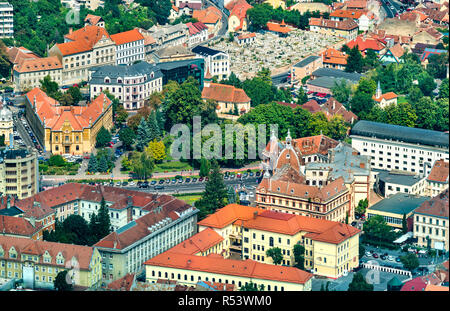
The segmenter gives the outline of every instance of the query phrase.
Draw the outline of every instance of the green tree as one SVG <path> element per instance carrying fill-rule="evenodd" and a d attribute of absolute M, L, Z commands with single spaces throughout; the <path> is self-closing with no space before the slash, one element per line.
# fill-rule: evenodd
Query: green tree
<path fill-rule="evenodd" d="M 406 98 L 409 103 L 413 105 L 415 103 L 421 99 L 424 95 L 421 90 L 418 86 L 412 86 L 408 91 Z"/>
<path fill-rule="evenodd" d="M 433 77 L 437 79 L 442 79 L 446 78 L 448 61 L 448 53 L 443 53 L 439 54 L 433 54 L 428 57 L 428 64 L 426 68 L 426 71 Z"/>
<path fill-rule="evenodd" d="M 96 138 L 96 146 L 97 148 L 106 147 L 111 141 L 112 137 L 110 132 L 103 126 L 102 126 L 98 132 Z"/>
<path fill-rule="evenodd" d="M 411 105 L 407 102 L 403 102 L 396 105 L 390 105 L 385 108 L 386 118 L 388 123 L 398 125 L 410 127 L 414 127 L 417 119 L 417 115 Z"/>
<path fill-rule="evenodd" d="M 239 290 L 242 291 L 264 291 L 264 286 L 262 283 L 258 288 L 257 284 L 256 284 L 251 281 L 248 283 L 246 283 L 242 286 L 241 286 Z"/>
<path fill-rule="evenodd" d="M 89 225 L 83 217 L 79 215 L 71 215 L 66 218 L 62 224 L 62 230 L 67 234 L 65 235 L 70 235 L 70 243 L 78 245 L 90 245 L 90 236 Z"/>
<path fill-rule="evenodd" d="M 87 171 L 91 173 L 96 173 L 98 170 L 98 164 L 97 159 L 91 152 L 90 158 L 88 164 Z"/>
<path fill-rule="evenodd" d="M 438 121 L 439 106 L 429 97 L 423 97 L 416 102 L 411 104 L 415 112 L 416 116 L 415 126 L 419 128 L 428 129 L 434 129 L 437 121 Z"/>
<path fill-rule="evenodd" d="M 436 124 L 435 123 L 434 129 L 438 131 L 448 131 L 449 129 L 449 103 L 448 105 L 449 99 L 447 98 L 440 98 L 436 101 L 436 105 L 439 107 L 438 110 Z"/>
<path fill-rule="evenodd" d="M 422 72 L 418 77 L 418 85 L 420 89 L 425 96 L 432 96 L 433 92 L 437 85 L 432 76 L 426 72 Z"/>
<path fill-rule="evenodd" d="M 1 39 L 0 41 L 0 76 L 3 78 L 9 78 L 11 74 L 11 71 L 13 66 L 9 59 L 7 52 L 7 48 L 5 44 Z"/>
<path fill-rule="evenodd" d="M 133 171 L 137 176 L 138 178 L 146 180 L 146 179 L 150 177 L 153 171 L 155 165 L 153 159 L 144 152 L 133 152 L 133 154 L 131 160 L 131 167 Z"/>
<path fill-rule="evenodd" d="M 161 138 L 161 130 L 158 123 L 157 119 L 157 115 L 155 110 L 153 110 L 149 116 L 147 121 L 148 129 L 148 136 L 149 141 L 158 140 L 162 139 Z"/>
<path fill-rule="evenodd" d="M 300 268 L 298 269 L 304 270 L 304 261 L 305 247 L 299 243 L 298 243 L 294 245 L 293 250 L 294 259 L 295 263 L 295 267 Z"/>
<path fill-rule="evenodd" d="M 132 129 L 128 127 L 123 127 L 119 132 L 119 139 L 122 143 L 123 147 L 127 150 L 131 150 L 132 148 L 132 146 L 136 137 L 136 135 Z"/>
<path fill-rule="evenodd" d="M 408 253 L 407 255 L 399 257 L 404 267 L 405 268 L 410 271 L 412 271 L 418 268 L 420 263 L 415 253 Z"/>
<path fill-rule="evenodd" d="M 62 167 L 65 166 L 66 162 L 64 158 L 60 155 L 53 155 L 49 158 L 48 163 L 51 167 L 52 166 Z"/>
<path fill-rule="evenodd" d="M 368 206 L 368 202 L 367 198 L 359 201 L 357 206 L 355 210 L 356 214 L 361 215 L 363 215 L 365 212 Z"/>
<path fill-rule="evenodd" d="M 371 96 L 373 96 L 375 93 L 377 86 L 375 81 L 369 78 L 363 77 L 362 77 L 359 82 L 357 87 L 356 92 L 359 92 L 367 94 Z"/>
<path fill-rule="evenodd" d="M 311 136 L 313 136 L 321 134 L 328 136 L 329 134 L 329 125 L 328 120 L 324 113 L 320 111 L 321 112 L 314 113 L 312 116 L 308 125 L 309 132 Z M 338 118 L 336 122 L 339 122 Z"/>
<path fill-rule="evenodd" d="M 77 87 L 73 87 L 72 85 L 67 91 L 67 93 L 71 95 L 72 99 L 74 104 L 76 104 L 82 100 L 83 98 L 80 89 Z"/>
<path fill-rule="evenodd" d="M 330 120 L 328 124 L 328 136 L 336 140 L 342 140 L 346 137 L 347 133 L 347 131 L 349 127 L 341 115 L 337 115 L 333 116 Z"/>
<path fill-rule="evenodd" d="M 333 97 L 338 101 L 342 103 L 346 103 L 348 100 L 351 94 L 351 87 L 349 84 L 348 85 L 344 79 L 342 79 L 338 82 L 334 81 L 334 85 L 331 90 L 332 92 Z"/>
<path fill-rule="evenodd" d="M 263 5 L 258 5 L 248 10 L 247 11 L 247 15 L 249 22 L 250 26 L 254 31 L 259 30 L 265 28 L 267 23 L 271 18 L 272 7 L 269 4 L 265 3 L 261 4 Z"/>
<path fill-rule="evenodd" d="M 439 87 L 439 93 L 438 97 L 441 98 L 449 98 L 449 80 L 450 79 L 447 78 L 443 79 L 441 85 Z"/>
<path fill-rule="evenodd" d="M 147 154 L 149 156 L 157 163 L 161 163 L 164 158 L 165 160 L 166 155 L 165 146 L 163 141 L 157 141 L 155 138 L 154 140 L 149 142 L 148 146 L 144 150 Z"/>
<path fill-rule="evenodd" d="M 209 175 L 210 167 L 208 159 L 202 158 L 200 162 L 200 169 L 199 176 L 202 177 L 207 177 Z"/>
<path fill-rule="evenodd" d="M 245 92 L 250 98 L 252 107 L 254 107 L 271 102 L 274 98 L 274 96 L 271 83 L 269 83 L 260 77 L 254 77 L 254 78 L 243 81 L 243 88 Z"/>
<path fill-rule="evenodd" d="M 266 256 L 271 257 L 273 261 L 274 264 L 277 265 L 281 264 L 283 257 L 282 250 L 278 247 L 274 247 L 269 249 L 266 251 Z"/>
<path fill-rule="evenodd" d="M 364 58 L 363 64 L 363 70 L 364 72 L 377 67 L 380 63 L 379 59 L 376 53 L 372 49 L 368 49 Z"/>
<path fill-rule="evenodd" d="M 102 173 L 106 173 L 108 170 L 108 162 L 105 156 L 101 156 L 99 162 L 98 166 L 98 170 L 97 171 Z"/>
<path fill-rule="evenodd" d="M 226 205 L 227 201 L 228 194 L 226 186 L 225 186 L 222 173 L 220 172 L 220 168 L 216 159 L 211 162 L 211 170 L 209 176 L 209 180 L 206 182 L 205 189 L 199 201 L 197 201 L 196 206 L 200 208 L 204 213 L 209 214 L 214 213 L 218 209 L 222 208 Z"/>
<path fill-rule="evenodd" d="M 364 238 L 376 243 L 381 242 L 390 244 L 395 240 L 396 236 L 392 229 L 386 222 L 382 216 L 378 215 L 369 218 L 364 224 L 363 228 L 364 234 Z"/>
<path fill-rule="evenodd" d="M 54 286 L 55 290 L 60 291 L 71 291 L 73 288 L 72 282 L 68 284 L 66 280 L 67 278 L 68 271 L 67 270 L 63 270 L 58 273 L 54 281 Z"/>
<path fill-rule="evenodd" d="M 48 75 L 43 78 L 44 79 L 39 81 L 41 86 L 40 87 L 41 90 L 51 97 L 55 96 L 56 93 L 58 93 L 59 89 L 57 82 L 53 81 L 50 76 L 51 75 Z"/>
<path fill-rule="evenodd" d="M 143 151 L 144 149 L 148 144 L 150 140 L 150 129 L 148 123 L 144 118 L 145 117 L 141 117 L 141 120 L 139 125 L 137 129 L 136 141 L 137 141 L 136 147 L 138 151 Z"/>
<path fill-rule="evenodd" d="M 303 88 L 304 87 L 300 87 L 299 91 L 297 93 L 297 103 L 298 105 L 302 105 L 308 101 L 308 98 L 306 92 Z"/>
<path fill-rule="evenodd" d="M 363 275 L 359 272 L 356 272 L 353 276 L 352 282 L 349 285 L 348 291 L 372 291 L 374 290 L 374 286 L 372 284 L 368 284 L 365 280 Z"/>
<path fill-rule="evenodd" d="M 346 68 L 345 69 L 346 72 L 355 72 L 359 73 L 363 72 L 364 62 L 364 60 L 359 50 L 357 45 L 351 49 L 348 55 Z"/>
<path fill-rule="evenodd" d="M 98 212 L 97 217 L 99 224 L 99 230 L 97 234 L 98 234 L 99 240 L 111 233 L 111 225 L 109 212 L 104 198 L 102 195 L 102 198 Z"/>
<path fill-rule="evenodd" d="M 360 119 L 365 119 L 365 118 L 369 111 L 371 111 L 371 110 L 374 105 L 374 100 L 373 100 L 371 95 L 363 92 L 356 92 L 350 101 L 350 110 L 356 114 Z"/>
<path fill-rule="evenodd" d="M 293 136 L 299 138 L 304 137 L 311 136 L 310 133 L 308 126 L 312 118 L 312 114 L 307 110 L 300 107 L 296 107 L 293 112 L 293 116 L 292 127 L 293 127 L 295 136 Z"/>
<path fill-rule="evenodd" d="M 3 135 L 0 135 L 0 147 L 6 146 L 5 145 L 5 134 L 1 134 Z"/>

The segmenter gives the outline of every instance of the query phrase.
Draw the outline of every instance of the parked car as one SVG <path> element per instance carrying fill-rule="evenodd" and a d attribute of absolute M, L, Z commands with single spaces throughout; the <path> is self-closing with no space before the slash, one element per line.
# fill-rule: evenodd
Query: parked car
<path fill-rule="evenodd" d="M 248 177 L 248 173 L 244 173 L 242 176 L 242 178 L 247 178 Z"/>
<path fill-rule="evenodd" d="M 193 183 L 197 182 L 198 179 L 197 178 L 193 178 L 192 181 Z"/>
<path fill-rule="evenodd" d="M 190 183 L 191 181 L 191 179 L 190 178 L 186 178 L 185 183 Z"/>
<path fill-rule="evenodd" d="M 378 258 L 379 257 L 377 253 L 373 253 L 373 257 L 376 258 Z"/>
<path fill-rule="evenodd" d="M 155 185 L 154 188 L 154 190 L 163 190 L 164 188 L 164 186 L 159 185 Z"/>
<path fill-rule="evenodd" d="M 164 182 L 164 179 L 161 179 L 161 181 L 160 179 L 158 183 L 161 184 L 159 185 L 164 184 L 165 180 Z"/>
<path fill-rule="evenodd" d="M 142 181 L 138 181 L 137 183 L 137 187 L 141 188 L 143 182 Z"/>
<path fill-rule="evenodd" d="M 396 256 L 395 261 L 399 263 L 401 262 L 401 259 L 398 257 L 397 258 Z"/>
<path fill-rule="evenodd" d="M 156 180 L 152 180 L 151 183 L 152 186 L 156 185 L 157 181 Z"/>
<path fill-rule="evenodd" d="M 229 179 L 229 175 L 224 175 L 224 179 L 227 180 Z"/>
<path fill-rule="evenodd" d="M 395 261 L 395 257 L 391 255 L 389 255 L 388 258 L 389 261 Z"/>
<path fill-rule="evenodd" d="M 181 177 L 179 180 L 178 178 L 178 183 L 183 183 L 183 179 Z"/>
<path fill-rule="evenodd" d="M 259 177 L 261 174 L 261 172 L 259 171 L 257 172 L 256 173 L 256 177 Z"/>
<path fill-rule="evenodd" d="M 373 255 L 369 252 L 367 250 L 365 253 L 365 256 L 370 257 Z"/>
<path fill-rule="evenodd" d="M 122 186 L 128 186 L 128 181 L 127 183 L 126 181 L 122 183 Z"/>
<path fill-rule="evenodd" d="M 386 260 L 386 256 L 384 255 L 380 255 L 380 259 L 382 260 Z"/>
<path fill-rule="evenodd" d="M 234 179 L 235 177 L 235 175 L 234 174 L 230 174 L 230 179 Z"/>
<path fill-rule="evenodd" d="M 170 179 L 168 177 L 165 181 L 166 184 L 169 184 L 170 183 Z"/>
<path fill-rule="evenodd" d="M 254 176 L 254 173 L 253 172 L 249 172 L 249 176 L 252 177 Z"/>
<path fill-rule="evenodd" d="M 171 183 L 172 181 L 172 184 L 174 184 L 178 181 L 176 179 L 172 179 Z"/>
<path fill-rule="evenodd" d="M 129 181 L 129 186 L 133 187 L 134 186 L 136 185 L 135 182 L 131 181 L 130 183 Z"/>
<path fill-rule="evenodd" d="M 201 177 L 197 180 L 200 182 L 201 182 L 205 179 L 202 177 Z"/>

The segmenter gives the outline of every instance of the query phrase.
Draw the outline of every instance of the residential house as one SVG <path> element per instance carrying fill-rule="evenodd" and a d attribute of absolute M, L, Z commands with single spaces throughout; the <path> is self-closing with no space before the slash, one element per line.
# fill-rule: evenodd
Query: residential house
<path fill-rule="evenodd" d="M 199 88 L 202 89 L 204 85 L 205 67 L 204 59 L 200 58 L 194 58 L 192 59 L 183 60 L 177 61 L 171 61 L 159 63 L 158 66 L 161 71 L 163 75 L 163 85 L 167 84 L 169 80 L 175 81 L 180 84 L 187 80 L 190 76 L 197 80 L 199 84 Z"/>
<path fill-rule="evenodd" d="M 251 99 L 247 95 L 243 89 L 238 89 L 233 86 L 229 85 L 214 83 L 205 83 L 205 87 L 203 88 L 202 95 L 202 100 L 212 100 L 217 102 L 216 112 L 221 115 L 235 115 L 237 112 L 237 115 L 241 115 L 249 112 L 251 105 Z"/>
<path fill-rule="evenodd" d="M 379 80 L 378 83 L 375 95 L 372 96 L 372 98 L 379 106 L 382 109 L 390 105 L 396 105 L 397 101 L 398 95 L 393 92 L 388 92 L 383 94 L 381 89 L 380 82 Z"/>
<path fill-rule="evenodd" d="M 296 83 L 300 82 L 303 78 L 310 76 L 312 73 L 318 69 L 323 67 L 323 64 L 322 59 L 320 56 L 312 55 L 295 64 L 291 67 L 291 83 Z"/>
<path fill-rule="evenodd" d="M 43 232 L 43 227 L 39 224 L 32 221 L 31 222 L 24 218 L 19 217 L 9 216 L 0 215 L 0 237 L 17 237 L 26 238 L 32 240 L 42 240 Z"/>
<path fill-rule="evenodd" d="M 246 13 L 248 9 L 253 7 L 245 1 L 247 0 L 232 0 L 224 7 L 229 11 L 228 24 L 228 32 L 247 31 L 248 25 L 248 21 Z"/>
<path fill-rule="evenodd" d="M 337 115 L 341 115 L 344 121 L 349 124 L 353 124 L 359 118 L 352 112 L 347 110 L 344 105 L 343 105 L 334 98 L 330 97 L 324 104 L 321 108 L 321 110 L 325 113 L 326 117 L 331 119 L 331 118 Z"/>
<path fill-rule="evenodd" d="M 110 36 L 111 40 L 113 40 L 116 46 L 116 65 L 129 65 L 134 63 L 138 61 L 145 61 L 145 51 L 144 36 L 136 29 L 132 30 L 115 34 Z"/>
<path fill-rule="evenodd" d="M 342 52 L 332 48 L 328 48 L 325 52 L 322 53 L 322 59 L 323 67 L 326 68 L 330 68 L 342 70 L 345 70 L 346 64 L 347 66 L 347 61 L 348 55 Z"/>
<path fill-rule="evenodd" d="M 401 58 L 406 52 L 403 48 L 399 43 L 398 43 L 393 46 L 387 49 L 385 53 L 380 57 L 380 61 L 383 63 L 397 63 L 395 64 L 403 63 L 403 59 Z"/>
<path fill-rule="evenodd" d="M 256 34 L 254 33 L 245 33 L 247 34 L 243 34 L 236 37 L 236 42 L 240 45 L 246 44 L 250 44 L 255 41 L 256 37 Z"/>
<path fill-rule="evenodd" d="M 430 173 L 426 179 L 426 187 L 425 192 L 427 196 L 434 197 L 448 188 L 449 182 L 449 162 L 442 160 L 436 160 Z"/>
<path fill-rule="evenodd" d="M 356 46 L 358 46 L 358 50 L 362 53 L 366 54 L 369 49 L 373 51 L 378 55 L 382 54 L 385 50 L 385 45 L 379 40 L 375 38 L 372 38 L 364 36 L 359 36 L 355 39 L 350 41 L 345 44 L 351 49 L 355 47 Z"/>
<path fill-rule="evenodd" d="M 334 21 L 329 19 L 325 19 L 321 17 L 322 18 L 310 18 L 309 23 L 310 31 L 317 32 L 326 35 L 332 35 L 341 37 L 350 40 L 355 39 L 358 33 L 358 24 L 352 19 L 347 19 L 343 21 Z"/>
<path fill-rule="evenodd" d="M 220 10 L 213 6 L 211 6 L 207 8 L 202 10 L 195 10 L 193 13 L 192 17 L 196 19 L 204 24 L 208 27 L 209 38 L 213 37 L 218 34 L 219 31 L 222 27 L 222 14 Z"/>
<path fill-rule="evenodd" d="M 44 79 L 46 76 L 50 76 L 51 80 L 61 85 L 63 82 L 62 77 L 63 67 L 58 57 L 52 56 L 53 57 L 39 58 L 32 58 L 24 59 L 19 63 L 13 67 L 14 92 L 24 92 L 40 86 L 40 81 Z"/>
<path fill-rule="evenodd" d="M 365 10 L 336 10 L 329 14 L 332 21 L 343 21 L 349 19 L 354 20 L 358 25 L 359 31 L 367 31 L 373 29 L 373 14 L 370 14 L 370 12 Z"/>
<path fill-rule="evenodd" d="M 208 39 L 208 27 L 204 24 L 200 22 L 197 22 L 193 23 L 189 22 L 190 23 L 186 23 L 186 25 L 189 29 L 189 40 L 188 45 L 190 46 L 194 46 L 202 43 Z"/>
<path fill-rule="evenodd" d="M 86 26 L 90 25 L 91 26 L 96 26 L 105 28 L 105 22 L 101 16 L 91 15 L 93 14 L 87 14 L 87 15 L 84 21 Z"/>
<path fill-rule="evenodd" d="M 266 25 L 267 31 L 276 33 L 277 34 L 281 37 L 285 37 L 288 36 L 291 31 L 295 29 L 289 26 L 288 26 L 283 19 L 281 23 L 269 22 Z"/>

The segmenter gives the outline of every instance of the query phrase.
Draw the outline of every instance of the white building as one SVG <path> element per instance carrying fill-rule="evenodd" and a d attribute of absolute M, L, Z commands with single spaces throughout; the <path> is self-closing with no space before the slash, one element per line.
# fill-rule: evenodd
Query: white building
<path fill-rule="evenodd" d="M 0 38 L 12 38 L 14 35 L 14 16 L 13 11 L 14 9 L 12 5 L 7 2 L 0 2 Z"/>
<path fill-rule="evenodd" d="M 376 188 L 378 193 L 385 197 L 389 197 L 393 195 L 399 193 L 403 193 L 424 196 L 426 191 L 427 182 L 426 181 L 426 177 L 416 174 L 404 171 L 380 171 L 376 176 Z"/>
<path fill-rule="evenodd" d="M 95 97 L 105 90 L 106 90 L 117 98 L 126 110 L 137 110 L 144 106 L 144 101 L 149 98 L 152 93 L 162 91 L 162 83 L 163 76 L 159 68 L 146 62 L 141 62 L 136 64 L 127 66 L 120 65 L 112 66 L 102 66 L 91 72 L 91 76 L 89 81 L 90 89 L 90 96 L 92 100 Z"/>
<path fill-rule="evenodd" d="M 200 44 L 208 39 L 208 27 L 204 24 L 200 22 L 195 22 L 197 23 L 186 23 L 186 25 L 189 29 L 189 40 L 188 44 L 190 47 L 195 45 Z"/>
<path fill-rule="evenodd" d="M 145 61 L 145 55 L 144 36 L 136 29 L 116 34 L 110 36 L 116 45 L 116 65 L 128 65 L 133 63 L 137 61 Z"/>
<path fill-rule="evenodd" d="M 374 169 L 387 170 L 402 170 L 418 174 L 422 176 L 427 176 L 436 161 L 442 159 L 449 162 L 449 134 L 447 133 L 375 122 L 367 121 L 358 121 L 351 131 L 350 136 L 352 140 L 352 147 L 358 150 L 363 155 L 371 156 L 371 166 Z"/>
<path fill-rule="evenodd" d="M 223 79 L 227 79 L 231 73 L 230 66 L 230 58 L 227 53 L 212 49 L 207 47 L 201 46 L 197 46 L 191 50 L 199 57 L 204 59 L 205 63 L 205 72 L 209 72 L 213 77 L 216 76 L 219 80 Z"/>

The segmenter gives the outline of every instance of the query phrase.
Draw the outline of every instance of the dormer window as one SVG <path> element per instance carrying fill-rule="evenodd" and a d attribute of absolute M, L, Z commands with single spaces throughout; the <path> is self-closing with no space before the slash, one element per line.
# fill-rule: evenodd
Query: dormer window
<path fill-rule="evenodd" d="M 111 78 L 107 77 L 104 79 L 104 83 L 110 83 L 110 79 Z"/>
<path fill-rule="evenodd" d="M 117 78 L 117 83 L 123 83 L 123 82 L 122 78 Z"/>
<path fill-rule="evenodd" d="M 290 159 L 290 154 L 288 152 L 286 155 L 286 159 Z"/>

